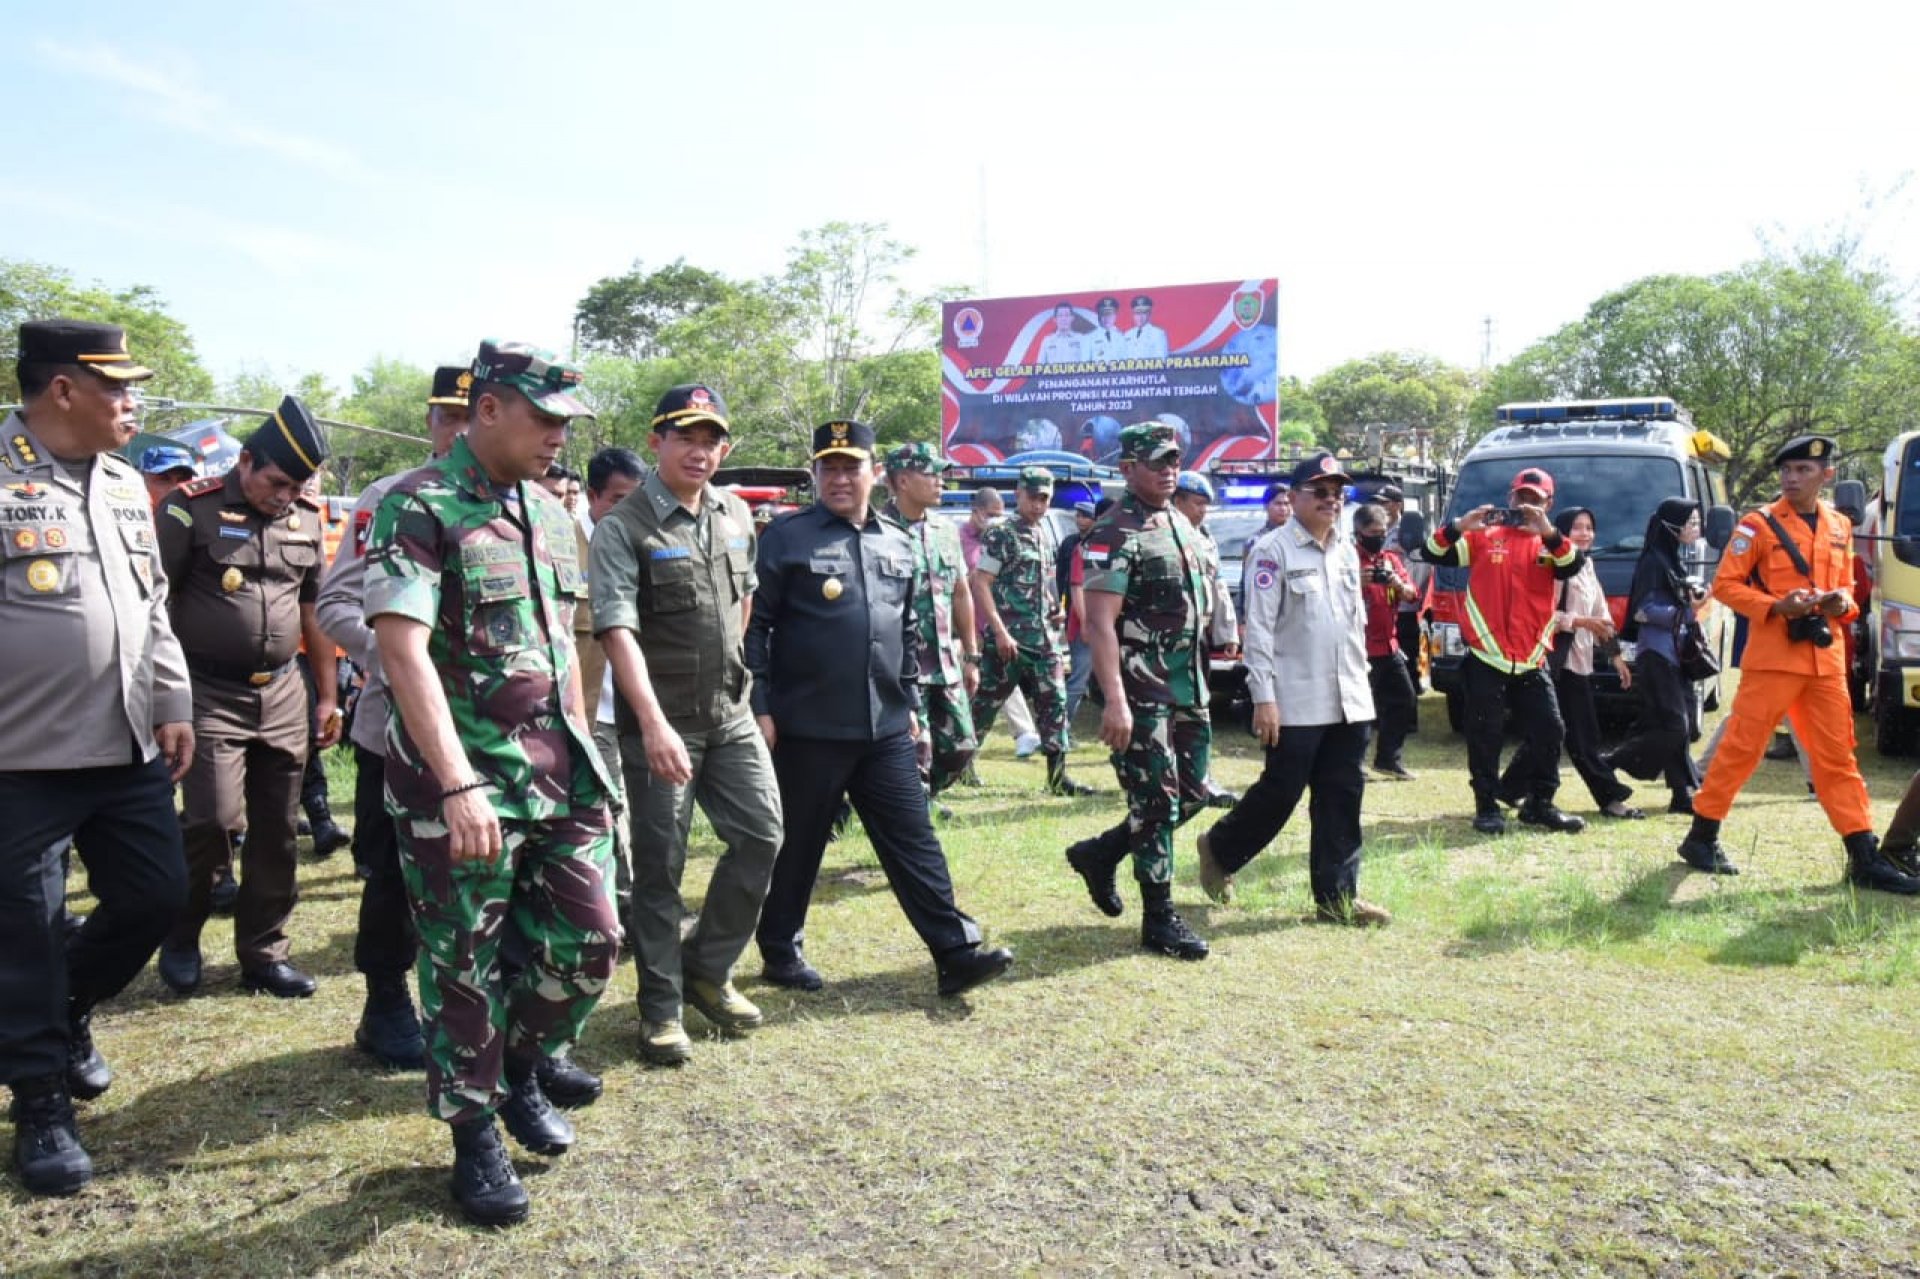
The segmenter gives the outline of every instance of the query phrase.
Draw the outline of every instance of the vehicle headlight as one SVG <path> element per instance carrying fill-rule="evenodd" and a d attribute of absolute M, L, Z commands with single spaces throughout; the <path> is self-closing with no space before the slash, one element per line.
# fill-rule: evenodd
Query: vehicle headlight
<path fill-rule="evenodd" d="M 1920 660 L 1920 609 L 1885 603 L 1882 610 L 1881 651 L 1883 657 L 1892 660 Z"/>
<path fill-rule="evenodd" d="M 1466 651 L 1459 626 L 1453 623 L 1435 623 L 1432 628 L 1433 641 L 1443 657 L 1463 657 Z"/>

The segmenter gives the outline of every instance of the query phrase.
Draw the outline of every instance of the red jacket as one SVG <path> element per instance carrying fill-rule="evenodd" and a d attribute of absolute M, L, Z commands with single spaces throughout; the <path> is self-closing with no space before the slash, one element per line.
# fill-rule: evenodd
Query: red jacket
<path fill-rule="evenodd" d="M 1366 609 L 1365 635 L 1366 653 L 1369 658 L 1389 656 L 1400 651 L 1396 620 L 1397 605 L 1403 597 L 1393 585 L 1374 582 L 1372 575 L 1374 563 L 1384 560 L 1396 579 L 1410 582 L 1410 574 L 1402 555 L 1390 546 L 1372 555 L 1355 543 L 1359 558 L 1363 596 Z"/>
<path fill-rule="evenodd" d="M 1584 562 L 1584 554 L 1556 530 L 1545 541 L 1529 529 L 1504 526 L 1483 527 L 1463 534 L 1450 522 L 1434 530 L 1424 547 L 1424 557 L 1433 564 L 1469 567 L 1470 573 L 1461 617 L 1463 641 L 1476 658 L 1510 675 L 1542 666 L 1551 644 L 1556 581 L 1574 576 Z"/>

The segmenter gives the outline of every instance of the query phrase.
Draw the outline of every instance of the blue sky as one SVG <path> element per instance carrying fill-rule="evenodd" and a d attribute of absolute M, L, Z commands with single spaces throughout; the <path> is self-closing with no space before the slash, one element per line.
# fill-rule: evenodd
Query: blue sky
<path fill-rule="evenodd" d="M 799 231 L 833 219 L 882 222 L 921 251 L 911 282 L 1017 295 L 1278 275 L 1282 371 L 1304 376 L 1372 350 L 1416 349 L 1471 366 L 1490 316 L 1496 361 L 1576 316 L 1599 294 L 1652 272 L 1710 273 L 1758 256 L 1761 233 L 1787 243 L 1851 220 L 1902 279 L 1920 279 L 1920 194 L 1903 182 L 1920 164 L 1919 16 L 1902 5 L 1517 4 L 1067 4 L 966 4 L 622 4 L 100 3 L 66 10 L 0 0 L 15 135 L 0 162 L 0 256 L 51 262 L 103 283 L 157 286 L 219 375 L 250 365 L 345 379 L 379 353 L 427 364 L 462 357 L 486 334 L 565 345 L 573 303 L 598 277 L 677 258 L 739 276 L 776 270 Z"/>

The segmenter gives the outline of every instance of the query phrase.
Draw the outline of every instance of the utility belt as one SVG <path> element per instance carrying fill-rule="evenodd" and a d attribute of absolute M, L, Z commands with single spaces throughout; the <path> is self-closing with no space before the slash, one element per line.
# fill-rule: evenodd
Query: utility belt
<path fill-rule="evenodd" d="M 261 688 L 272 684 L 295 668 L 295 659 L 291 658 L 274 668 L 262 669 L 248 664 L 226 663 L 188 658 L 189 675 Z"/>

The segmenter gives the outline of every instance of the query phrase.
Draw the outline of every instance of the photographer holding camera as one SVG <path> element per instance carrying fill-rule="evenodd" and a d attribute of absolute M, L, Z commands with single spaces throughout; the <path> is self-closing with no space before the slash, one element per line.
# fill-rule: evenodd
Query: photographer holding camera
<path fill-rule="evenodd" d="M 1693 802 L 1693 826 L 1677 851 L 1690 866 L 1716 874 L 1737 874 L 1718 842 L 1719 829 L 1735 795 L 1756 767 L 1782 714 L 1787 715 L 1809 755 L 1817 797 L 1847 849 L 1847 880 L 1859 887 L 1920 895 L 1920 879 L 1903 873 L 1883 855 L 1873 832 L 1868 793 L 1857 764 L 1843 647 L 1834 643 L 1835 624 L 1847 624 L 1858 612 L 1852 597 L 1851 528 L 1848 521 L 1818 495 L 1834 478 L 1835 440 L 1813 434 L 1791 440 L 1774 455 L 1781 486 L 1781 499 L 1742 518 L 1720 563 L 1713 587 L 1713 596 L 1750 620 L 1750 632 L 1726 735 Z"/>

